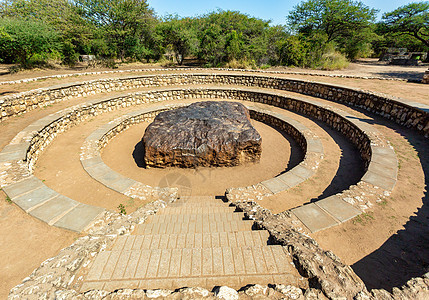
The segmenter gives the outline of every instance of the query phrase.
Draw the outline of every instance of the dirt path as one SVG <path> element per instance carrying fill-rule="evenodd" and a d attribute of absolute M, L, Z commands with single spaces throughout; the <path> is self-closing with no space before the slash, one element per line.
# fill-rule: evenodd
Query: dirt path
<path fill-rule="evenodd" d="M 429 104 L 429 85 L 400 81 L 378 80 L 318 76 L 285 74 L 272 74 L 272 76 L 309 80 L 319 82 L 329 83 L 369 90 L 418 102 Z M 380 63 L 373 59 L 369 59 L 355 63 L 351 63 L 349 67 L 343 70 L 329 71 L 294 68 L 280 67 L 273 68 L 268 70 L 307 73 L 326 75 L 330 75 L 334 74 L 339 75 L 370 76 L 376 76 L 388 78 L 415 79 L 421 79 L 425 71 L 429 67 L 428 63 L 422 66 L 393 66 Z M 61 78 L 47 79 L 41 81 L 9 85 L 0 86 L 0 96 L 30 90 L 37 88 L 54 86 L 60 84 L 73 83 L 104 78 L 115 78 L 155 74 L 188 73 L 225 73 L 225 71 L 203 70 L 205 71 L 197 70 L 165 71 L 160 71 L 134 72 L 110 74 L 102 74 Z M 0 76 L 0 81 L 4 81 L 60 74 L 69 74 L 83 72 L 108 71 L 112 71 L 112 69 L 101 69 L 76 70 L 78 71 L 64 70 L 43 70 L 32 72 L 26 71 L 15 74 L 11 74 Z M 136 64 L 122 65 L 118 70 L 147 69 L 157 68 L 162 69 L 162 66 L 156 65 Z M 260 75 L 262 76 L 271 74 L 247 72 L 239 72 L 238 74 Z"/>
<path fill-rule="evenodd" d="M 330 249 L 346 263 L 351 265 L 357 274 L 362 278 L 369 288 L 383 288 L 390 289 L 394 286 L 400 286 L 413 277 L 420 276 L 427 272 L 426 268 L 429 264 L 429 243 L 427 235 L 429 228 L 427 221 L 429 217 L 428 205 L 429 199 L 427 192 L 429 185 L 429 141 L 414 131 L 400 126 L 364 111 L 359 111 L 340 105 L 335 105 L 350 112 L 376 127 L 393 146 L 399 161 L 398 181 L 391 195 L 385 200 L 373 203 L 374 205 L 368 212 L 346 223 L 312 235 L 324 249 Z"/>
<path fill-rule="evenodd" d="M 421 275 L 425 270 L 421 268 L 429 265 L 427 232 L 429 215 L 427 190 L 429 186 L 429 141 L 410 130 L 405 129 L 381 118 L 337 104 L 325 102 L 349 111 L 375 125 L 393 145 L 400 161 L 399 181 L 392 195 L 385 201 L 375 203 L 368 213 L 342 225 L 312 235 L 324 249 L 330 249 L 354 269 L 370 287 L 389 287 L 402 284 L 411 277 Z M 29 216 L 15 206 L 4 201 L 4 194 L 0 193 L 0 257 L 7 258 L 0 261 L 0 298 L 6 297 L 10 288 L 17 284 L 44 260 L 55 255 L 60 249 L 70 244 L 78 235 L 48 226 Z M 46 169 L 37 171 L 46 182 L 57 181 L 65 193 L 74 193 L 77 201 L 91 201 L 91 195 L 109 195 L 109 199 L 98 200 L 99 205 L 116 210 L 118 200 L 128 204 L 129 199 L 117 194 L 95 182 L 79 169 L 78 151 L 86 135 L 103 122 L 109 120 L 108 116 L 75 127 L 68 133 L 60 136 L 51 144 L 58 149 L 50 148 L 41 157 L 40 164 L 46 164 Z M 349 170 L 355 171 L 355 166 L 347 164 L 353 156 L 353 149 L 348 148 L 347 143 L 328 129 L 303 117 L 297 116 L 298 120 L 318 134 L 322 141 L 327 155 L 316 176 L 304 183 L 302 190 L 290 191 L 276 201 L 263 204 L 274 209 L 283 210 L 287 208 L 286 201 L 304 203 L 315 197 L 331 192 L 354 181 Z M 390 81 L 304 76 L 300 75 L 283 76 L 338 84 L 366 89 L 406 98 L 410 100 L 429 104 L 429 85 Z M 60 103 L 16 117 L 0 123 L 0 149 L 4 147 L 18 132 L 37 119 L 68 106 L 89 100 L 89 97 Z M 120 144 L 120 139 L 128 140 L 129 146 L 135 146 L 142 129 L 135 126 L 114 139 L 108 146 L 103 156 L 105 160 L 114 159 L 114 150 L 108 159 L 109 147 L 127 148 Z M 72 191 L 75 184 L 88 186 L 78 191 Z M 47 81 L 36 84 L 30 88 L 53 84 Z M 29 73 L 22 77 L 34 77 L 42 75 Z M 80 77 L 72 77 L 73 81 L 81 81 Z M 277 141 L 276 137 L 278 133 L 273 133 L 273 140 Z M 135 207 L 140 204 L 131 203 L 130 207 Z M 68 173 L 72 178 L 62 177 Z M 57 177 L 63 178 L 64 182 L 60 182 Z M 64 82 L 58 79 L 56 84 Z M 337 180 L 335 186 L 330 183 Z M 2 81 L 7 77 L 0 76 Z M 134 127 L 136 132 L 132 138 Z M 325 100 L 317 99 L 320 103 Z M 91 99 L 101 96 L 95 95 Z"/>
<path fill-rule="evenodd" d="M 6 201 L 6 195 L 0 190 L 0 256 L 2 259 L 0 261 L 0 299 L 6 299 L 10 289 L 18 284 L 45 260 L 57 254 L 61 249 L 70 245 L 78 236 L 78 234 L 50 226 L 27 214 L 16 206 Z"/>

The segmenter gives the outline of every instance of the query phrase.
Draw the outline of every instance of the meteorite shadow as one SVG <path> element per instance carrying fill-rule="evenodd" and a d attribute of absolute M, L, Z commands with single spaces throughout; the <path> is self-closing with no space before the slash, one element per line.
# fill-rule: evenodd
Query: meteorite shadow
<path fill-rule="evenodd" d="M 146 168 L 146 164 L 144 160 L 145 152 L 144 143 L 141 141 L 135 145 L 132 155 L 137 166 L 141 168 Z"/>

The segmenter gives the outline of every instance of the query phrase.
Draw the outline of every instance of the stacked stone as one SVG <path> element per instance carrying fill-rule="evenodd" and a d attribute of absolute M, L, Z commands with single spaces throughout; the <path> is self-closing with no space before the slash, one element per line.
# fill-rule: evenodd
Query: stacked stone
<path fill-rule="evenodd" d="M 429 68 L 425 73 L 422 80 L 422 83 L 427 84 L 429 84 Z"/>
<path fill-rule="evenodd" d="M 201 84 L 206 85 L 237 85 L 285 90 L 321 98 L 362 108 L 380 115 L 401 125 L 414 128 L 429 137 L 429 115 L 426 111 L 428 106 L 416 103 L 408 104 L 405 100 L 389 98 L 384 95 L 336 85 L 313 82 L 295 79 L 287 79 L 264 76 L 238 75 L 221 74 L 217 75 L 201 74 L 170 74 L 168 75 L 150 75 L 131 78 L 105 79 L 97 80 L 59 87 L 39 89 L 12 95 L 5 96 L 0 98 L 0 122 L 12 116 L 21 114 L 36 108 L 77 97 L 82 97 L 100 93 L 148 87 L 159 87 L 175 85 Z"/>

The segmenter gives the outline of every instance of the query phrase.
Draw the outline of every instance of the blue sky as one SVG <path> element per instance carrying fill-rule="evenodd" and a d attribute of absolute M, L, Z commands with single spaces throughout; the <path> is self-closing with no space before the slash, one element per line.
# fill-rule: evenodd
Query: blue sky
<path fill-rule="evenodd" d="M 302 1 L 300 0 L 227 0 L 206 1 L 201 0 L 148 0 L 149 5 L 161 16 L 168 14 L 177 14 L 181 16 L 194 16 L 204 14 L 220 8 L 224 10 L 236 10 L 249 15 L 266 20 L 272 20 L 272 24 L 285 24 L 285 17 L 291 9 Z M 364 3 L 369 6 L 380 10 L 379 19 L 383 12 L 391 11 L 400 6 L 413 2 L 419 2 L 419 0 L 412 1 L 400 0 L 360 0 Z"/>

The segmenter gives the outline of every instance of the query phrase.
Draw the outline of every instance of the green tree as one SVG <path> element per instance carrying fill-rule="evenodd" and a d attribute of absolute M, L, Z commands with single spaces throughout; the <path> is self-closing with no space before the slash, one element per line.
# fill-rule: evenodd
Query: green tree
<path fill-rule="evenodd" d="M 157 27 L 157 32 L 165 48 L 166 47 L 171 46 L 171 47 L 175 54 L 176 60 L 180 66 L 182 64 L 184 59 L 188 54 L 195 53 L 198 46 L 197 32 L 198 30 L 197 24 L 197 20 L 192 18 L 179 18 L 177 15 L 175 16 L 172 15 L 167 17 L 164 21 L 159 23 Z"/>
<path fill-rule="evenodd" d="M 275 65 L 285 64 L 281 62 L 283 54 L 284 47 L 285 41 L 291 36 L 286 30 L 285 26 L 279 25 L 274 26 L 270 26 L 265 33 L 267 41 L 266 42 L 266 53 L 265 57 L 260 61 L 265 64 Z"/>
<path fill-rule="evenodd" d="M 294 66 L 298 66 L 302 67 L 306 65 L 307 48 L 306 42 L 301 40 L 296 36 L 291 36 L 286 39 L 279 41 L 279 62 L 281 65 Z"/>
<path fill-rule="evenodd" d="M 327 42 L 335 42 L 352 60 L 358 52 L 356 49 L 349 49 L 353 43 L 347 43 L 351 40 L 358 41 L 362 44 L 371 42 L 373 36 L 371 28 L 375 21 L 377 10 L 370 8 L 359 1 L 345 0 L 309 0 L 296 6 L 289 14 L 287 18 L 290 28 L 295 31 L 303 35 L 308 37 L 315 34 L 324 34 L 327 38 Z"/>
<path fill-rule="evenodd" d="M 402 6 L 391 12 L 384 14 L 382 18 L 382 32 L 395 36 L 407 35 L 412 37 L 429 47 L 429 1 L 417 2 Z"/>
<path fill-rule="evenodd" d="M 31 20 L 26 20 L 11 18 L 2 18 L 0 21 L 1 34 L 0 35 L 0 55 L 6 62 L 19 63 L 25 67 L 28 67 L 32 58 L 38 54 L 41 58 L 48 53 L 59 49 L 58 36 L 57 32 L 48 25 L 39 21 Z"/>
<path fill-rule="evenodd" d="M 74 2 L 79 9 L 82 16 L 93 24 L 102 31 L 110 46 L 123 61 L 127 57 L 138 59 L 147 58 L 156 55 L 153 36 L 155 27 L 157 20 L 152 9 L 149 6 L 146 0 L 75 0 Z"/>
<path fill-rule="evenodd" d="M 96 28 L 90 23 L 81 17 L 77 8 L 72 1 L 64 0 L 10 0 L 3 2 L 3 7 L 0 7 L 0 16 L 4 17 L 21 19 L 31 21 L 36 21 L 47 24 L 59 33 L 62 44 L 62 52 L 64 56 L 64 60 L 68 63 L 72 63 L 77 58 L 77 52 L 90 54 L 91 50 L 90 44 L 96 39 L 95 32 Z"/>
<path fill-rule="evenodd" d="M 269 27 L 269 22 L 255 18 L 249 16 L 235 11 L 225 11 L 220 10 L 207 14 L 201 18 L 200 30 L 198 36 L 200 43 L 199 50 L 199 56 L 210 64 L 215 66 L 233 60 L 254 60 L 260 62 L 265 56 L 267 52 L 267 37 L 266 33 Z"/>

